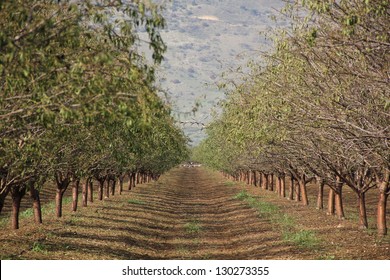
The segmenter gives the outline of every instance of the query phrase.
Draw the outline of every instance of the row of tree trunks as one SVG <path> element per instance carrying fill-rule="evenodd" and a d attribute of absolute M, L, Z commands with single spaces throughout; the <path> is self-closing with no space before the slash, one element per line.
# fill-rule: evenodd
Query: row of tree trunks
<path fill-rule="evenodd" d="M 263 172 L 253 171 L 240 171 L 234 176 L 230 176 L 234 180 L 244 182 L 251 185 L 258 186 L 265 190 L 275 191 L 279 196 L 283 197 L 287 197 L 286 188 L 286 178 L 283 174 L 276 176 L 271 173 L 268 174 Z M 290 182 L 288 199 L 291 200 L 302 201 L 303 205 L 308 205 L 309 203 L 307 195 L 306 186 L 310 180 L 307 180 L 305 176 L 298 176 L 298 179 L 294 179 L 294 177 L 290 176 L 291 180 Z"/>
<path fill-rule="evenodd" d="M 37 224 L 42 224 L 42 218 L 41 203 L 40 201 L 39 190 L 35 188 L 36 181 L 32 180 L 24 184 L 10 186 L 7 191 L 5 188 L 1 194 L 5 198 L 6 194 L 11 193 L 12 201 L 12 206 L 11 225 L 13 229 L 19 229 L 19 220 L 21 200 L 25 195 L 28 188 L 30 197 L 32 200 L 32 206 L 34 215 L 34 219 Z M 55 172 L 56 186 L 56 194 L 55 198 L 56 208 L 56 217 L 62 217 L 62 208 L 64 194 L 70 184 L 72 183 L 72 211 L 76 212 L 78 208 L 78 204 L 80 188 L 80 179 L 72 177 L 70 174 L 64 174 L 60 172 Z M 122 175 L 117 177 L 111 176 L 98 177 L 98 199 L 103 200 L 103 194 L 107 198 L 115 193 L 117 179 L 119 183 L 118 194 L 122 194 L 125 174 Z M 148 173 L 133 172 L 128 173 L 129 185 L 129 190 L 136 186 L 136 182 L 143 183 L 148 183 L 159 178 L 159 176 L 154 174 Z M 88 201 L 92 203 L 94 201 L 93 194 L 93 181 L 91 177 L 85 179 L 84 183 L 82 185 L 82 206 L 87 208 Z M 1 207 L 3 207 L 4 202 L 0 196 Z"/>
<path fill-rule="evenodd" d="M 12 201 L 11 227 L 14 229 L 19 229 L 19 220 L 21 201 L 25 195 L 28 188 L 30 196 L 32 200 L 32 204 L 34 220 L 37 224 L 42 224 L 42 218 L 41 205 L 40 201 L 39 192 L 35 187 L 35 181 L 31 181 L 19 186 L 12 186 L 10 189 Z"/>
<path fill-rule="evenodd" d="M 283 175 L 279 175 L 281 176 L 277 176 L 276 181 L 276 193 L 281 197 L 286 197 L 285 182 L 285 176 Z"/>
<path fill-rule="evenodd" d="M 128 175 L 129 181 L 128 186 L 128 190 L 130 190 L 135 187 L 136 183 L 136 173 L 134 172 L 129 172 Z"/>
<path fill-rule="evenodd" d="M 227 178 L 247 183 L 248 184 L 260 187 L 265 190 L 273 191 L 275 185 L 275 192 L 282 197 L 286 197 L 286 179 L 284 175 L 277 176 L 275 181 L 274 175 L 256 171 L 244 171 L 242 170 L 234 175 L 224 174 Z M 384 174 L 376 175 L 376 185 L 379 190 L 379 195 L 377 209 L 377 227 L 379 235 L 387 235 L 387 230 L 386 217 L 387 201 L 390 194 L 390 187 L 389 183 L 390 175 L 390 170 L 385 170 Z M 345 217 L 343 202 L 343 181 L 338 175 L 334 184 L 328 185 L 329 189 L 327 212 L 328 215 L 336 215 L 338 219 L 343 220 Z M 302 201 L 303 206 L 309 204 L 306 186 L 311 180 L 294 172 L 295 173 L 290 175 L 290 180 L 287 199 L 291 200 Z M 358 200 L 359 222 L 359 228 L 363 229 L 368 228 L 368 223 L 366 205 L 366 191 L 371 188 L 364 187 L 365 180 L 360 180 L 363 185 L 353 189 L 350 182 L 349 185 L 357 194 Z M 325 181 L 317 176 L 316 181 L 318 189 L 316 208 L 321 210 L 324 209 L 324 197 Z"/>
<path fill-rule="evenodd" d="M 295 176 L 290 176 L 290 182 L 288 200 L 302 201 L 303 206 L 309 204 L 307 193 L 307 188 L 306 186 L 310 179 L 307 179 L 304 175 L 300 176 L 297 175 L 298 180 L 293 177 Z M 286 197 L 286 182 L 285 176 L 282 175 L 277 177 L 275 181 L 274 174 L 259 173 L 259 178 L 261 178 L 259 181 L 261 188 L 267 190 L 274 191 L 274 185 L 275 187 L 275 191 L 278 195 L 282 197 Z M 331 206 L 334 210 L 327 212 L 333 215 L 335 212 L 339 219 L 344 219 L 345 216 L 344 211 L 342 197 L 342 185 L 343 184 L 339 183 L 334 186 L 335 191 L 331 189 L 330 192 L 330 196 L 333 198 L 330 200 Z M 317 178 L 319 188 L 317 202 L 317 209 L 323 209 L 323 194 L 325 185 L 323 180 Z M 252 185 L 255 185 L 251 179 L 249 178 L 252 173 L 246 172 L 241 172 L 236 178 L 247 183 L 252 181 Z"/>

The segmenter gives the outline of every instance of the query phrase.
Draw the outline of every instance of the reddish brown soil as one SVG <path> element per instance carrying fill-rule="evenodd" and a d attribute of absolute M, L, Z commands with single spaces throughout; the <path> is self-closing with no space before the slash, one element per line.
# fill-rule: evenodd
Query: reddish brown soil
<path fill-rule="evenodd" d="M 65 204 L 63 219 L 55 219 L 52 211 L 48 211 L 41 226 L 33 224 L 32 217 L 21 219 L 21 230 L 10 230 L 5 227 L 0 228 L 0 259 L 198 259 L 390 259 L 390 238 L 377 239 L 373 232 L 357 230 L 356 222 L 348 220 L 342 222 L 342 227 L 338 227 L 340 223 L 335 217 L 329 217 L 323 212 L 278 197 L 273 193 L 250 186 L 228 182 L 220 174 L 201 168 L 177 168 L 166 174 L 157 182 L 141 185 L 129 192 L 111 197 L 103 201 L 96 201 L 73 214 L 70 210 L 70 204 Z M 244 189 L 260 200 L 271 202 L 279 206 L 280 211 L 289 214 L 296 223 L 295 228 L 311 230 L 317 237 L 320 243 L 312 247 L 302 247 L 283 239 L 281 228 L 264 215 L 260 215 L 244 201 L 233 198 Z"/>

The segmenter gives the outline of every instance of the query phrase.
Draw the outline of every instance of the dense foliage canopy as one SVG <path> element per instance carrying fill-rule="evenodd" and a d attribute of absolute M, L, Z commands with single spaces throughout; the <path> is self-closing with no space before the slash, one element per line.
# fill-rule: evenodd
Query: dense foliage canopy
<path fill-rule="evenodd" d="M 343 183 L 355 192 L 360 201 L 360 226 L 367 227 L 364 196 L 369 189 L 378 188 L 380 195 L 378 206 L 378 229 L 381 234 L 386 234 L 386 201 L 390 191 L 389 181 L 390 171 L 390 93 L 389 87 L 390 67 L 390 15 L 389 2 L 380 0 L 360 1 L 321 1 L 312 0 L 291 2 L 284 11 L 293 24 L 293 30 L 283 30 L 276 34 L 275 51 L 264 55 L 266 63 L 254 65 L 250 75 L 238 86 L 227 92 L 227 98 L 223 105 L 223 113 L 207 128 L 208 138 L 194 149 L 194 158 L 234 176 L 241 171 L 258 171 L 264 174 L 288 175 L 299 181 L 302 191 L 304 204 L 308 203 L 305 191 L 305 184 L 315 178 L 327 185 L 340 196 Z"/>
<path fill-rule="evenodd" d="M 159 32 L 166 25 L 160 7 L 147 1 L 111 1 L 107 0 L 91 1 L 70 1 L 30 0 L 26 1 L 0 1 L 0 202 L 0 212 L 5 198 L 10 191 L 15 199 L 21 197 L 28 188 L 40 188 L 47 179 L 56 179 L 59 186 L 82 178 L 110 176 L 122 176 L 128 172 L 142 172 L 157 176 L 179 163 L 187 157 L 186 138 L 175 125 L 168 108 L 158 96 L 154 80 L 155 64 L 161 63 L 166 47 Z M 141 50 L 147 46 L 151 49 L 152 59 L 145 58 Z"/>

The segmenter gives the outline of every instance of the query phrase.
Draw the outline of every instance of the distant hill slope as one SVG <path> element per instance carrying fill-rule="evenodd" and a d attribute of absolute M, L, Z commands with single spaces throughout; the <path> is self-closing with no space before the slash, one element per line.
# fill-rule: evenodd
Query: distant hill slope
<path fill-rule="evenodd" d="M 245 63 L 249 58 L 254 56 L 256 50 L 267 48 L 268 44 L 259 33 L 275 26 L 277 24 L 269 17 L 275 13 L 275 9 L 279 9 L 284 5 L 281 0 L 274 1 L 258 0 L 242 1 L 232 0 L 225 1 L 215 0 L 196 0 L 190 1 L 174 0 L 169 3 L 165 12 L 168 28 L 162 35 L 168 46 L 168 52 L 162 66 L 161 82 L 164 88 L 168 90 L 171 98 L 176 104 L 174 108 L 175 114 L 183 121 L 194 119 L 208 123 L 211 110 L 224 95 L 219 91 L 215 85 L 222 73 L 230 68 L 235 68 Z M 202 131 L 196 126 L 185 126 L 185 132 L 191 137 L 195 144 L 204 136 Z M 201 106 L 195 116 L 186 113 L 190 112 L 196 101 L 201 101 Z M 286 23 L 278 22 L 279 26 Z"/>

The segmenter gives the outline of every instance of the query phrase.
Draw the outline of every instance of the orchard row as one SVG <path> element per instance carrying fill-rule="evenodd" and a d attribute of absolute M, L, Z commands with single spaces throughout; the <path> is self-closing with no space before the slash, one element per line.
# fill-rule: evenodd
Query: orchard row
<path fill-rule="evenodd" d="M 31 0 L 27 1 L 1 1 L 0 7 L 0 212 L 3 207 L 6 195 L 11 195 L 13 203 L 13 227 L 18 228 L 18 215 L 21 198 L 29 192 L 35 204 L 39 206 L 39 192 L 46 181 L 54 182 L 57 189 L 57 215 L 61 216 L 62 197 L 69 184 L 78 185 L 81 180 L 86 180 L 86 185 L 95 180 L 102 186 L 103 182 L 122 182 L 125 174 L 133 181 L 135 174 L 155 178 L 187 157 L 186 138 L 171 117 L 169 108 L 159 97 L 155 79 L 155 68 L 161 62 L 166 47 L 160 36 L 160 30 L 166 25 L 160 7 L 145 1 L 70 1 Z M 150 48 L 151 57 L 147 58 L 143 53 Z M 36 222 L 43 222 L 37 213 Z"/>
<path fill-rule="evenodd" d="M 263 63 L 253 63 L 250 73 L 245 76 L 240 84 L 234 83 L 226 85 L 227 96 L 221 115 L 207 128 L 208 138 L 194 150 L 194 158 L 224 172 L 237 179 L 252 176 L 262 181 L 266 187 L 273 173 L 282 183 L 287 176 L 297 183 L 304 205 L 309 204 L 306 188 L 307 183 L 315 180 L 319 185 L 318 199 L 322 199 L 323 185 L 329 186 L 339 205 L 342 205 L 342 188 L 351 188 L 359 201 L 359 224 L 363 229 L 368 227 L 365 198 L 368 191 L 378 192 L 377 217 L 377 230 L 380 235 L 386 235 L 386 205 L 390 190 L 390 89 L 389 84 L 390 70 L 390 5 L 388 1 L 374 0 L 367 1 L 349 0 L 334 1 L 298 0 L 289 2 L 283 12 L 292 25 L 291 29 L 283 29 L 275 33 L 275 50 L 263 54 Z"/>

